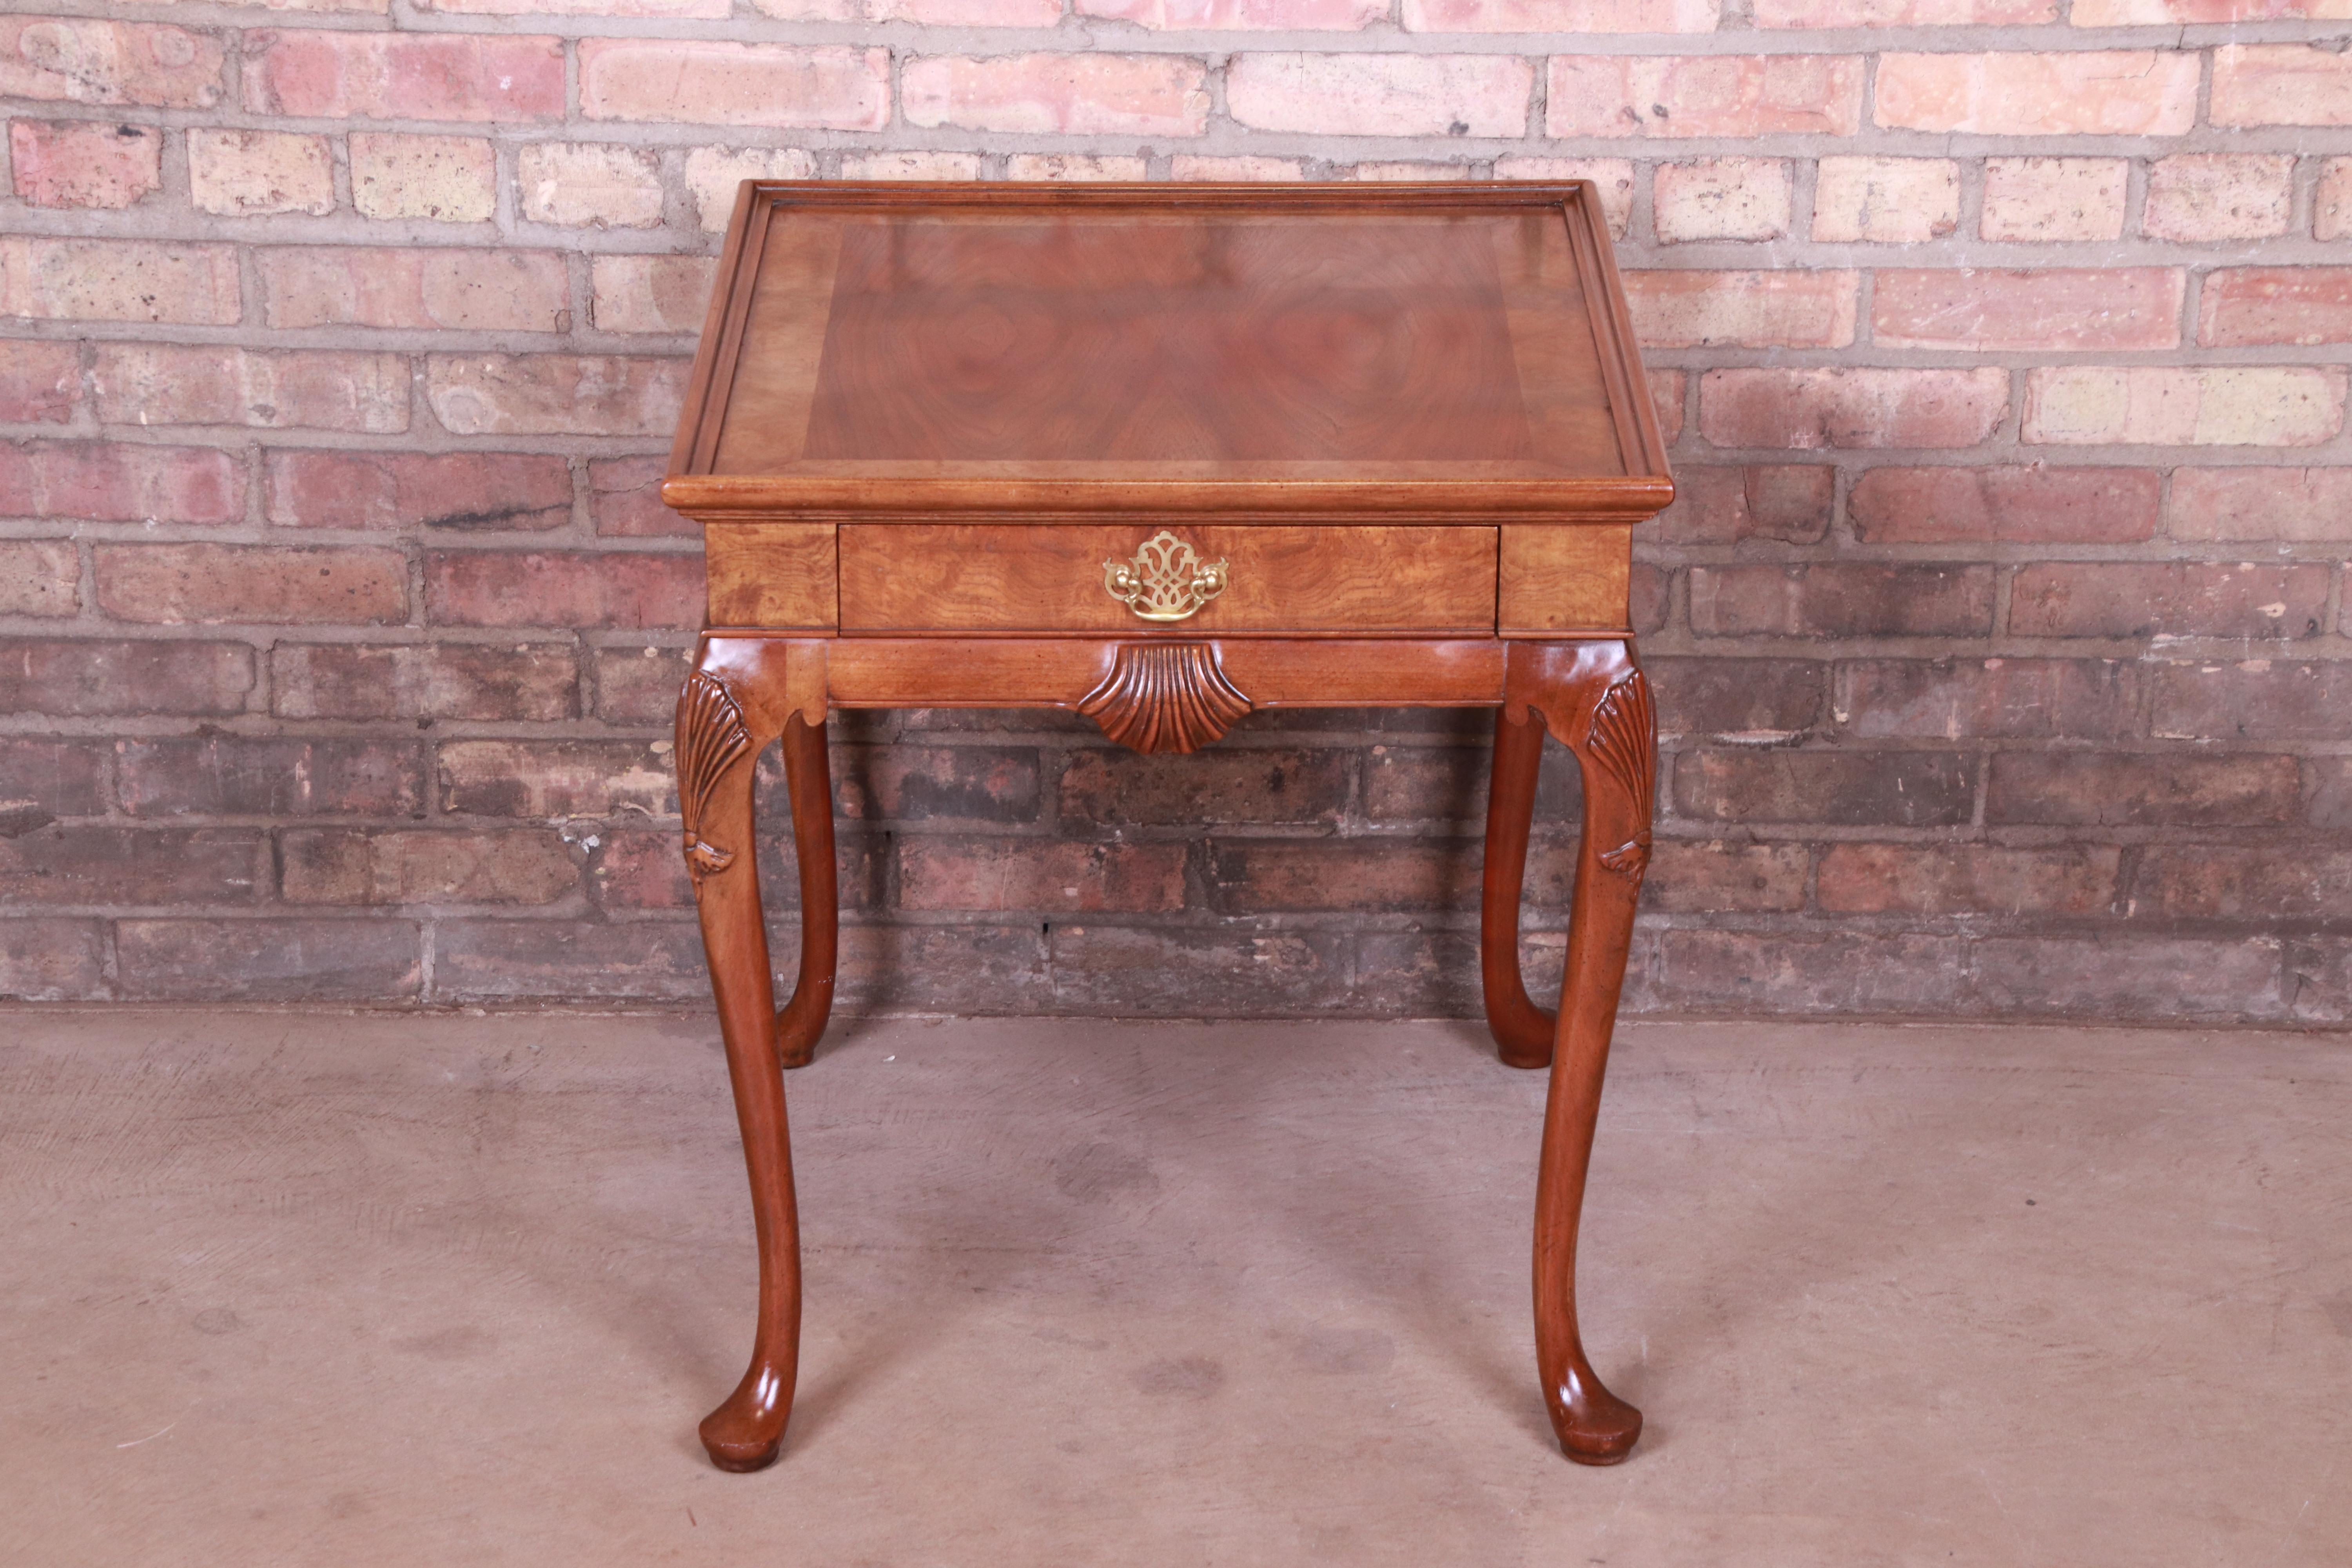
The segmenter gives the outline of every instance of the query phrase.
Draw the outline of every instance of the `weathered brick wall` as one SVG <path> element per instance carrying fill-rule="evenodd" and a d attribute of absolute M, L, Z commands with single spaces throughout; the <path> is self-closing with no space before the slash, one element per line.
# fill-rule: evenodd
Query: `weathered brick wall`
<path fill-rule="evenodd" d="M 404 1003 L 701 994 L 663 740 L 700 592 L 698 543 L 652 495 L 733 184 L 744 174 L 1001 178 L 1594 177 L 1606 192 L 1685 498 L 1640 541 L 1639 624 L 1669 731 L 1658 857 L 1628 996 L 1636 1008 L 2342 1020 L 2352 1008 L 2352 690 L 2341 574 L 2352 512 L 2345 412 L 2352 310 L 2352 3 L 2330 0 L 274 0 L 267 5 L 85 3 L 0 16 L 0 89 L 8 120 L 0 285 L 0 994 L 72 997 L 326 997 Z M 1468 1011 L 1483 726 L 1458 716 L 1349 713 L 1255 721 L 1202 758 L 1137 759 L 1054 714 L 856 717 L 839 727 L 849 995 L 872 1006 L 1179 1012 Z M 1555 974 L 1574 781 L 1552 779 L 1532 879 L 1531 962 Z"/>

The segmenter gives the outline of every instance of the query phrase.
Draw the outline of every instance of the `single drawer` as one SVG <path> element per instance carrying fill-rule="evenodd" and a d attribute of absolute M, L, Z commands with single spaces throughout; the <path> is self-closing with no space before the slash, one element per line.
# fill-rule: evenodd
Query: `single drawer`
<path fill-rule="evenodd" d="M 1197 526 L 1143 523 L 1108 526 L 845 524 L 839 530 L 839 615 L 842 632 L 877 634 L 1064 632 L 1194 635 L 1389 633 L 1493 635 L 1496 607 L 1497 531 L 1480 526 Z"/>

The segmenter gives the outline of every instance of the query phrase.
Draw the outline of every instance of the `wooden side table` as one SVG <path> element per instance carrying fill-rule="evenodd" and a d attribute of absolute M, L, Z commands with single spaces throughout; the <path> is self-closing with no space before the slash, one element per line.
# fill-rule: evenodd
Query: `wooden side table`
<path fill-rule="evenodd" d="M 1480 943 L 1486 1015 L 1507 1064 L 1552 1068 L 1538 1185 L 1533 1271 L 1538 1373 L 1556 1435 L 1570 1458 L 1612 1464 L 1632 1450 L 1642 1417 L 1595 1376 L 1579 1340 L 1572 1268 L 1591 1143 L 1649 839 L 1655 768 L 1654 710 L 1629 637 L 1630 529 L 1674 494 L 1593 186 L 1590 184 L 1276 186 L 744 184 L 733 216 L 663 497 L 707 527 L 709 623 L 678 705 L 676 755 L 683 826 L 751 1178 L 761 1269 L 756 1339 L 742 1383 L 699 1428 L 718 1466 L 753 1470 L 777 1457 L 794 1390 L 800 1306 L 797 1226 L 781 1068 L 805 1064 L 829 1016 L 838 910 L 824 722 L 829 708 L 1057 706 L 1093 717 L 1110 740 L 1144 752 L 1192 752 L 1256 709 L 1394 704 L 1496 709 Z M 1529 1001 L 1517 965 L 1518 903 L 1544 732 L 1577 756 L 1585 793 L 1563 996 L 1557 1020 Z M 753 852 L 752 758 L 782 740 L 803 909 L 798 984 L 776 1010 Z"/>

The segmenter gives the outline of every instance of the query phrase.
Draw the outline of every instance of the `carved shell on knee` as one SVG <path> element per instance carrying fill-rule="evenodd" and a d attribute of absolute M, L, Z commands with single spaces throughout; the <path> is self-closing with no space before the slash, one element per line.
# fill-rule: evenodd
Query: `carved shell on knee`
<path fill-rule="evenodd" d="M 1095 720 L 1108 739 L 1141 752 L 1191 752 L 1223 737 L 1235 721 L 1253 710 L 1254 704 L 1224 676 L 1213 644 L 1156 642 L 1118 646 L 1112 672 L 1077 704 L 1077 711 Z"/>
<path fill-rule="evenodd" d="M 706 841 L 700 834 L 710 798 L 726 772 L 751 751 L 751 738 L 741 710 L 723 682 L 705 671 L 697 671 L 688 676 L 677 710 L 675 754 L 683 829 L 684 853 L 690 873 L 698 883 L 705 875 L 724 870 L 734 859 L 734 851 Z"/>
<path fill-rule="evenodd" d="M 1654 799 L 1656 753 L 1654 704 L 1643 673 L 1637 668 L 1609 688 L 1593 710 L 1586 745 L 1591 756 L 1623 789 L 1637 815 L 1637 830 L 1623 843 L 1597 856 L 1602 867 L 1638 884 L 1644 875 L 1652 852 L 1651 816 Z"/>

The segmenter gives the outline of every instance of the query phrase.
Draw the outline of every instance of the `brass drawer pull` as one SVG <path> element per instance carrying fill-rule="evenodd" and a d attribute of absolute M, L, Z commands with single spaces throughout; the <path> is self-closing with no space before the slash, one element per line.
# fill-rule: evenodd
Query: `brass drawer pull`
<path fill-rule="evenodd" d="M 1165 529 L 1140 546 L 1131 562 L 1105 561 L 1105 587 L 1109 595 L 1129 606 L 1140 619 L 1155 622 L 1176 622 L 1190 617 L 1225 589 L 1228 578 L 1227 560 L 1202 564 L 1192 547 Z"/>

